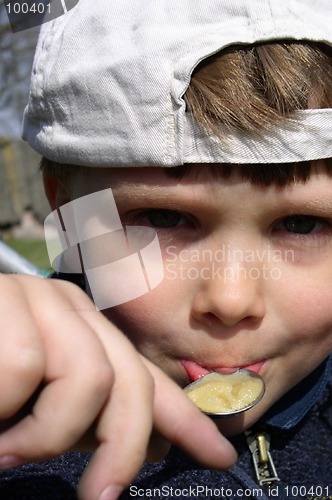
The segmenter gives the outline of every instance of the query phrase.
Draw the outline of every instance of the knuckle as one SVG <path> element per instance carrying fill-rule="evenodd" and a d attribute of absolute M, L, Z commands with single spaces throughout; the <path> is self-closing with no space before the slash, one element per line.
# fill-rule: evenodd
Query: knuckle
<path fill-rule="evenodd" d="M 2 296 L 1 305 L 4 307 L 8 307 L 8 304 L 13 303 L 13 299 L 15 304 L 19 301 L 25 302 L 25 296 L 24 291 L 20 284 L 16 275 L 8 275 L 0 274 L 0 288 L 2 292 Z"/>
<path fill-rule="evenodd" d="M 53 279 L 54 280 L 49 280 L 50 284 L 55 291 L 60 293 L 61 296 L 65 297 L 69 297 L 72 304 L 77 306 L 78 308 L 82 308 L 82 306 L 92 305 L 95 311 L 95 307 L 93 303 L 86 293 L 77 285 L 71 282 L 65 280 Z"/>
<path fill-rule="evenodd" d="M 10 359 L 10 371 L 15 372 L 16 376 L 18 376 L 24 381 L 28 381 L 32 379 L 39 379 L 43 378 L 45 365 L 45 362 L 43 354 L 39 349 L 35 349 L 27 347 L 23 347 L 15 352 L 15 356 Z"/>

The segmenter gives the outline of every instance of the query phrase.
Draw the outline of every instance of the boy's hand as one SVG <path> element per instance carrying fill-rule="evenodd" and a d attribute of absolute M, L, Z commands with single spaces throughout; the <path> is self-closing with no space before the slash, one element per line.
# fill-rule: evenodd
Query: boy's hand
<path fill-rule="evenodd" d="M 93 423 L 97 440 L 97 448 L 87 469 L 82 478 L 79 489 L 80 498 L 89 500 L 97 499 L 110 484 L 116 493 L 128 486 L 138 472 L 145 458 L 151 432 L 153 426 L 168 440 L 181 447 L 206 466 L 224 468 L 231 466 L 235 460 L 234 450 L 218 431 L 215 425 L 194 406 L 175 383 L 150 362 L 139 355 L 127 338 L 100 313 L 86 295 L 75 285 L 59 281 L 23 276 L 0 276 L 0 325 L 2 334 L 0 356 L 0 419 L 10 419 L 19 411 L 36 391 L 40 391 L 30 413 L 0 435 L 0 467 L 15 466 L 28 461 L 44 460 L 72 449 Z"/>

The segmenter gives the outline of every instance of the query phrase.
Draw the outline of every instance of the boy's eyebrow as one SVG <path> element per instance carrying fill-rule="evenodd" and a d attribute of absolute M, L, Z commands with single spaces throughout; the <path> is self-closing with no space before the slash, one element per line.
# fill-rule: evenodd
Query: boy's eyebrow
<path fill-rule="evenodd" d="M 145 200 L 150 205 L 157 205 L 161 203 L 167 203 L 167 205 L 177 207 L 187 202 L 192 205 L 197 200 L 197 196 L 195 197 L 190 189 L 186 190 L 186 189 L 179 191 L 174 185 L 174 191 L 171 186 L 165 186 L 165 187 L 145 185 L 140 185 L 138 190 L 136 184 L 132 185 L 133 186 L 123 185 L 111 188 L 117 203 L 123 201 L 131 203 L 138 201 L 143 204 Z M 202 196 L 202 200 L 207 197 Z"/>
<path fill-rule="evenodd" d="M 320 214 L 325 215 L 327 211 L 332 211 L 332 199 L 323 197 L 316 198 L 306 197 L 304 195 L 303 199 L 293 199 L 291 196 L 287 199 L 282 199 L 280 200 L 285 209 L 288 210 L 294 209 L 294 213 L 297 210 L 304 211 L 308 211 L 308 212 L 312 211 L 316 214 Z"/>
<path fill-rule="evenodd" d="M 188 210 L 193 208 L 197 203 L 201 207 L 209 205 L 209 197 L 206 196 L 206 190 L 196 189 L 193 185 L 184 183 L 179 185 L 177 182 L 163 185 L 151 183 L 146 183 L 138 184 L 134 182 L 133 184 L 125 182 L 112 186 L 112 190 L 116 203 L 119 207 L 127 205 L 132 205 L 139 204 L 143 207 L 146 202 L 146 206 L 158 208 L 163 206 L 171 210 Z"/>
<path fill-rule="evenodd" d="M 179 190 L 179 184 L 161 186 L 152 184 L 140 184 L 138 188 L 137 183 L 132 184 L 127 182 L 111 187 L 118 207 L 138 204 L 143 207 L 145 205 L 152 208 L 157 208 L 164 207 L 173 210 L 192 210 L 197 202 L 200 209 L 210 206 L 211 198 L 206 196 L 206 192 L 204 191 L 193 189 L 192 185 L 184 183 Z M 329 192 L 321 192 L 317 195 L 315 186 L 310 186 L 308 191 L 307 184 L 299 183 L 294 193 L 291 185 L 286 190 L 282 189 L 275 192 L 275 208 L 302 213 L 311 211 L 317 215 L 326 216 L 326 212 L 332 212 L 332 198 Z M 330 181 L 332 185 L 332 177 Z"/>

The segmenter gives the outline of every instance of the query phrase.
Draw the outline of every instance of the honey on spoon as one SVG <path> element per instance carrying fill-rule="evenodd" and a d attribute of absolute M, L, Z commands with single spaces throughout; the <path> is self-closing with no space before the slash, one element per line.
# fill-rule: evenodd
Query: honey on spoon
<path fill-rule="evenodd" d="M 250 409 L 258 403 L 263 397 L 265 390 L 265 385 L 263 379 L 256 372 L 246 369 L 240 369 L 232 373 L 226 374 L 215 372 L 210 373 L 193 382 L 184 388 L 187 395 L 196 405 L 201 411 L 214 418 L 227 417 L 241 413 Z"/>

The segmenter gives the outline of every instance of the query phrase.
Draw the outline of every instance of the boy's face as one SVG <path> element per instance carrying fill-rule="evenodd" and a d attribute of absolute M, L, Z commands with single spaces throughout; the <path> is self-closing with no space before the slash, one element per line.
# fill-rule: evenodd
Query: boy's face
<path fill-rule="evenodd" d="M 145 225 L 156 228 L 164 260 L 165 277 L 162 283 L 147 294 L 103 312 L 120 327 L 143 354 L 166 372 L 183 387 L 206 371 L 230 372 L 240 367 L 248 367 L 260 373 L 266 383 L 266 395 L 256 407 L 242 415 L 220 423 L 225 433 L 236 433 L 249 426 L 289 389 L 308 374 L 326 358 L 332 346 L 332 179 L 318 169 L 306 183 L 294 183 L 284 188 L 258 187 L 235 175 L 227 180 L 216 179 L 207 168 L 199 170 L 198 176 L 185 177 L 180 180 L 167 176 L 162 168 L 134 168 L 130 169 L 99 169 L 97 177 L 94 169 L 78 182 L 85 194 L 87 184 L 95 191 L 111 187 L 123 225 Z"/>

